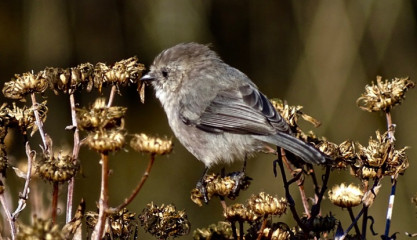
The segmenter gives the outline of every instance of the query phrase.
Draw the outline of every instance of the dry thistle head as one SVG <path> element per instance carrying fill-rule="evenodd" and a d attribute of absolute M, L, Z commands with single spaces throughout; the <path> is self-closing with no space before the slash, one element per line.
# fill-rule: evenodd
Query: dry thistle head
<path fill-rule="evenodd" d="M 401 103 L 405 96 L 407 90 L 414 87 L 415 83 L 408 78 L 396 78 L 390 81 L 386 80 L 383 82 L 381 76 L 377 76 L 377 80 L 376 84 L 373 83 L 369 86 L 368 84 L 365 88 L 365 92 L 357 99 L 357 103 L 360 108 L 369 112 L 381 111 L 388 112 L 395 106 Z"/>
<path fill-rule="evenodd" d="M 338 206 L 343 208 L 352 207 L 358 206 L 361 202 L 362 201 L 363 193 L 358 187 L 351 184 L 347 186 L 343 183 L 340 185 L 335 185 L 332 189 L 328 191 L 329 199 L 332 203 Z"/>
<path fill-rule="evenodd" d="M 173 149 L 173 145 L 172 140 L 167 138 L 167 137 L 162 138 L 154 137 L 149 136 L 143 133 L 139 134 L 135 134 L 133 138 L 132 139 L 131 138 L 130 145 L 135 151 L 142 152 L 159 155 L 163 155 L 171 153 Z"/>
<path fill-rule="evenodd" d="M 138 221 L 135 218 L 136 213 L 129 212 L 128 210 L 124 208 L 117 212 L 111 213 L 108 217 L 108 224 L 106 223 L 105 231 L 106 239 L 110 239 L 110 236 L 117 239 L 130 239 L 133 235 L 138 225 Z M 86 212 L 86 224 L 89 229 L 93 230 L 98 221 L 98 212 Z"/>
<path fill-rule="evenodd" d="M 84 109 L 77 109 L 77 117 L 78 125 L 81 130 L 91 131 L 95 131 L 103 129 L 111 129 L 116 128 L 123 127 L 124 118 L 127 108 L 125 107 L 115 106 L 107 107 L 106 102 L 104 98 L 97 98 L 90 110 Z"/>
<path fill-rule="evenodd" d="M 58 225 L 54 225 L 51 220 L 44 220 L 36 218 L 35 218 L 32 226 L 27 226 L 23 224 L 19 224 L 19 230 L 17 235 L 17 239 L 19 240 L 36 239 L 48 239 L 61 240 L 65 239 Z"/>
<path fill-rule="evenodd" d="M 196 240 L 207 240 L 212 239 L 233 240 L 233 232 L 231 227 L 231 223 L 229 222 L 228 222 L 221 221 L 216 224 L 211 224 L 209 227 L 205 228 L 197 228 L 193 233 L 193 239 Z"/>
<path fill-rule="evenodd" d="M 240 222 L 245 222 L 243 221 L 251 222 L 255 221 L 257 217 L 252 210 L 248 209 L 245 205 L 237 203 L 232 205 L 228 206 L 224 214 L 225 217 L 228 221 L 233 222 L 237 221 Z"/>
<path fill-rule="evenodd" d="M 264 192 L 262 192 L 256 195 L 252 195 L 250 199 L 248 200 L 247 207 L 253 211 L 253 212 L 259 216 L 276 215 L 281 215 L 286 212 L 287 204 L 288 204 L 286 199 L 284 198 L 279 199 L 268 194 Z"/>
<path fill-rule="evenodd" d="M 335 159 L 339 157 L 339 147 L 337 144 L 328 141 L 324 139 L 323 140 L 319 142 L 316 146 L 316 148 L 326 155 L 332 157 L 330 158 Z"/>
<path fill-rule="evenodd" d="M 79 162 L 74 160 L 70 154 L 66 154 L 61 151 L 59 151 L 57 155 L 52 154 L 48 155 L 43 155 L 42 159 L 36 165 L 36 170 L 40 177 L 48 181 L 57 183 L 61 183 L 65 182 L 74 177 L 79 169 Z"/>
<path fill-rule="evenodd" d="M 177 211 L 174 205 L 162 205 L 159 207 L 150 202 L 142 212 L 139 216 L 139 219 L 146 232 L 148 232 L 154 236 L 159 239 L 165 239 L 169 237 L 176 237 L 185 235 L 189 233 L 190 228 L 190 224 L 187 217 L 186 213 L 183 211 Z"/>
<path fill-rule="evenodd" d="M 85 142 L 90 148 L 100 153 L 105 153 L 117 151 L 121 149 L 124 145 L 125 143 L 125 131 L 121 130 L 107 130 L 102 131 L 92 132 L 86 137 Z"/>
<path fill-rule="evenodd" d="M 108 82 L 115 85 L 121 86 L 125 86 L 129 83 L 134 83 L 138 81 L 142 75 L 142 71 L 146 70 L 143 64 L 138 63 L 138 59 L 136 56 L 115 63 L 108 71 L 104 73 L 104 78 L 105 82 Z"/>
<path fill-rule="evenodd" d="M 48 83 L 44 77 L 40 74 L 35 74 L 32 72 L 28 72 L 21 75 L 16 74 L 14 79 L 4 84 L 3 93 L 5 97 L 13 99 L 17 99 L 22 100 L 26 94 L 35 93 L 42 93 L 48 88 Z"/>
<path fill-rule="evenodd" d="M 404 147 L 403 149 L 390 151 L 388 159 L 386 162 L 386 165 L 383 172 L 384 175 L 395 176 L 399 174 L 403 174 L 405 170 L 409 167 L 409 161 L 407 155 L 405 154 L 405 150 L 409 148 L 408 147 Z"/>

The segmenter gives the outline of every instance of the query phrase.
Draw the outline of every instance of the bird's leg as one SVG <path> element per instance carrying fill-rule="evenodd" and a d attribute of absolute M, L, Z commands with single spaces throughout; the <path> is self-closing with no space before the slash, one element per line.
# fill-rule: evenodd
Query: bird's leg
<path fill-rule="evenodd" d="M 208 198 L 208 195 L 205 181 L 205 177 L 208 171 L 208 167 L 206 167 L 199 181 L 197 182 L 196 187 L 201 193 L 203 195 L 204 201 L 207 205 L 209 200 Z"/>
<path fill-rule="evenodd" d="M 233 188 L 232 192 L 232 196 L 238 196 L 240 190 L 242 189 L 246 189 L 248 184 L 248 180 L 251 180 L 251 178 L 246 176 L 245 172 L 246 170 L 247 160 L 247 156 L 245 156 L 243 167 L 241 171 L 230 174 L 230 177 L 235 181 L 235 185 Z"/>

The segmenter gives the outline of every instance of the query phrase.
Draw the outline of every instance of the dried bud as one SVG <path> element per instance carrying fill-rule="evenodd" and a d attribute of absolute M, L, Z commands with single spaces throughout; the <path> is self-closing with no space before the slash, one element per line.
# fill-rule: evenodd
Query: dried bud
<path fill-rule="evenodd" d="M 184 211 L 177 211 L 173 205 L 162 205 L 159 207 L 150 202 L 142 212 L 139 217 L 142 226 L 144 227 L 146 232 L 148 232 L 154 236 L 159 239 L 165 239 L 169 237 L 176 237 L 185 235 L 189 233 L 190 228 L 190 224 L 188 220 L 187 216 Z"/>
<path fill-rule="evenodd" d="M 377 172 L 375 168 L 372 168 L 366 167 L 365 166 L 360 169 L 361 171 L 359 175 L 362 176 L 363 179 L 372 179 L 376 177 L 377 176 Z"/>
<path fill-rule="evenodd" d="M 117 151 L 121 149 L 124 145 L 125 141 L 125 132 L 122 130 L 110 130 L 108 131 L 101 131 L 93 132 L 88 135 L 85 140 L 86 144 L 92 149 L 98 152 L 103 153 Z"/>
<path fill-rule="evenodd" d="M 333 230 L 334 230 L 335 226 L 336 226 L 337 220 L 331 213 L 330 215 L 324 216 L 316 216 L 313 220 L 306 218 L 308 217 L 304 217 L 300 220 L 304 223 L 307 224 L 311 223 L 311 225 L 312 231 L 316 233 L 329 232 Z"/>
<path fill-rule="evenodd" d="M 136 151 L 140 152 L 144 152 L 153 154 L 162 155 L 168 154 L 172 151 L 173 147 L 172 140 L 168 140 L 166 136 L 164 139 L 155 137 L 151 137 L 143 133 L 141 134 L 135 134 L 133 138 L 132 138 L 130 142 L 130 146 Z"/>
<path fill-rule="evenodd" d="M 407 147 L 402 148 L 404 149 L 390 151 L 388 159 L 386 162 L 386 166 L 384 169 L 383 173 L 384 175 L 395 176 L 404 173 L 404 172 L 409 166 L 409 161 L 407 155 L 405 154 L 405 150 L 409 148 Z"/>
<path fill-rule="evenodd" d="M 339 156 L 344 159 L 348 160 L 352 160 L 356 158 L 357 157 L 356 155 L 355 146 L 353 141 L 348 140 L 343 142 L 338 146 L 339 152 Z"/>
<path fill-rule="evenodd" d="M 224 214 L 226 219 L 231 222 L 237 221 L 241 222 L 245 221 L 252 222 L 256 220 L 257 216 L 251 210 L 247 208 L 242 204 L 234 204 L 232 205 L 227 207 L 227 208 Z"/>
<path fill-rule="evenodd" d="M 37 106 L 28 108 L 25 106 L 22 108 L 17 107 L 15 103 L 13 103 L 13 107 L 12 109 L 6 108 L 7 114 L 10 120 L 10 124 L 13 125 L 17 126 L 21 131 L 25 133 L 28 129 L 33 128 L 32 133 L 32 134 L 37 130 L 37 126 L 35 124 L 36 119 L 34 113 L 35 107 L 38 112 L 41 121 L 45 123 L 46 120 L 48 109 L 46 105 L 46 101 L 44 101 L 44 102 L 37 105 Z"/>
<path fill-rule="evenodd" d="M 340 185 L 335 185 L 332 189 L 328 191 L 329 199 L 332 203 L 338 206 L 343 208 L 350 207 L 354 207 L 360 204 L 362 199 L 363 193 L 358 187 L 351 184 L 347 186 L 343 183 Z"/>
<path fill-rule="evenodd" d="M 36 239 L 46 239 L 63 240 L 64 238 L 63 234 L 61 232 L 61 228 L 60 230 L 58 225 L 56 225 L 52 224 L 52 221 L 48 220 L 37 219 L 35 218 L 32 226 L 27 226 L 23 224 L 19 224 L 19 230 L 17 235 L 17 239 L 19 240 Z"/>
<path fill-rule="evenodd" d="M 360 108 L 369 112 L 382 111 L 387 112 L 396 105 L 400 104 L 405 97 L 405 94 L 407 90 L 414 87 L 415 83 L 408 78 L 396 78 L 390 81 L 386 80 L 383 82 L 381 76 L 377 76 L 377 84 L 367 85 L 365 88 L 365 92 L 357 99 L 357 103 Z"/>
<path fill-rule="evenodd" d="M 67 181 L 74 177 L 77 172 L 79 168 L 79 162 L 74 160 L 71 155 L 64 154 L 60 151 L 55 157 L 52 153 L 50 156 L 44 155 L 41 161 L 36 164 L 36 170 L 43 179 L 51 182 L 62 183 Z"/>
<path fill-rule="evenodd" d="M 193 239 L 196 240 L 207 240 L 211 239 L 213 240 L 217 239 L 228 240 L 233 240 L 233 232 L 231 227 L 231 223 L 229 222 L 228 222 L 221 221 L 216 224 L 212 224 L 207 228 L 197 228 L 193 233 Z"/>
<path fill-rule="evenodd" d="M 286 210 L 287 204 L 287 200 L 283 198 L 279 199 L 263 192 L 262 192 L 257 195 L 252 195 L 250 199 L 248 201 L 247 207 L 253 211 L 256 214 L 260 216 L 273 215 L 282 215 Z"/>
<path fill-rule="evenodd" d="M 3 93 L 7 98 L 16 99 L 22 99 L 26 94 L 35 93 L 40 93 L 44 92 L 47 88 L 48 84 L 45 78 L 40 74 L 35 74 L 28 72 L 21 75 L 16 74 L 14 79 L 4 84 Z"/>

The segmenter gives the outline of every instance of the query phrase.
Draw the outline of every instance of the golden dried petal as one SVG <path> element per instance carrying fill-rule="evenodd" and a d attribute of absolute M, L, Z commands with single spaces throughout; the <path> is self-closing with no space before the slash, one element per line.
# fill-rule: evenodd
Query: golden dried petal
<path fill-rule="evenodd" d="M 351 184 L 347 186 L 343 183 L 340 185 L 335 185 L 332 189 L 328 191 L 329 199 L 332 203 L 340 207 L 352 207 L 356 206 L 360 204 L 363 196 L 363 193 L 358 187 Z"/>

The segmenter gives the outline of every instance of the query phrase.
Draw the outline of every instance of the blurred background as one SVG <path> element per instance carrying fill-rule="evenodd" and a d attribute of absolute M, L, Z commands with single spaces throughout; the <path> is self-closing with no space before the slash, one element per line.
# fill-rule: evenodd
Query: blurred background
<path fill-rule="evenodd" d="M 385 115 L 365 112 L 357 107 L 355 102 L 366 86 L 379 75 L 386 79 L 409 76 L 416 82 L 417 67 L 417 34 L 416 21 L 417 2 L 409 0 L 334 1 L 330 0 L 304 1 L 249 1 L 245 0 L 217 1 L 186 0 L 94 1 L 26 0 L 26 1 L 0 1 L 0 76 L 1 86 L 17 73 L 42 70 L 46 67 L 71 67 L 86 62 L 104 62 L 109 64 L 135 55 L 148 67 L 159 52 L 180 42 L 210 43 L 225 61 L 248 75 L 269 98 L 276 97 L 287 100 L 290 105 L 303 105 L 305 112 L 320 120 L 323 126 L 314 130 L 318 136 L 325 136 L 336 144 L 350 138 L 366 145 L 370 136 L 375 136 L 375 130 L 386 131 Z M 157 205 L 173 203 L 179 209 L 187 212 L 193 230 L 223 219 L 220 205 L 217 198 L 201 208 L 190 201 L 190 192 L 201 175 L 204 167 L 174 139 L 175 149 L 169 156 L 158 157 L 148 180 L 143 189 L 128 209 L 139 214 L 151 200 Z M 396 129 L 397 149 L 409 145 L 410 168 L 399 179 L 391 232 L 417 232 L 417 210 L 410 200 L 417 191 L 416 183 L 417 109 L 417 94 L 412 90 L 407 95 L 406 101 L 392 112 Z M 115 104 L 128 107 L 126 126 L 130 133 L 143 132 L 160 136 L 173 136 L 161 107 L 150 87 L 146 92 L 146 104 L 141 104 L 135 88 L 121 89 L 122 96 L 116 96 Z M 140 179 L 148 161 L 148 155 L 122 151 L 111 156 L 110 205 L 116 206 L 127 197 Z M 83 148 L 80 155 L 82 171 L 76 178 L 74 206 L 83 198 L 87 201 L 87 210 L 94 210 L 99 197 L 100 175 L 99 156 Z M 284 196 L 280 177 L 275 179 L 272 172 L 273 156 L 260 154 L 248 162 L 247 174 L 253 178 L 252 184 L 235 202 L 244 202 L 250 195 L 261 191 Z M 68 96 L 45 95 L 50 110 L 45 125 L 46 132 L 53 137 L 55 147 L 72 146 L 72 135 L 63 129 L 71 123 Z M 369 211 L 375 220 L 374 230 L 383 235 L 391 181 L 386 177 L 375 204 Z M 15 166 L 24 159 L 23 140 L 16 135 L 8 142 L 10 163 Z M 8 194 L 15 198 L 23 187 L 23 180 L 16 178 L 10 169 L 6 183 Z M 350 176 L 348 170 L 332 172 L 329 186 L 343 182 L 360 184 L 358 180 Z M 331 212 L 348 226 L 348 212 L 334 207 L 325 198 L 322 210 L 323 214 Z M 81 106 L 89 106 L 99 94 L 83 92 L 75 97 Z M 42 187 L 38 190 L 46 202 L 51 198 L 52 186 L 36 179 Z M 30 223 L 30 205 L 21 217 L 23 223 Z M 30 145 L 38 151 L 39 135 L 35 134 Z M 62 204 L 58 223 L 64 224 L 65 208 Z M 294 225 L 289 212 L 279 220 Z M 140 228 L 139 239 L 154 239 Z M 66 185 L 62 187 L 60 199 L 64 205 L 66 196 Z M 240 164 L 227 166 L 226 171 L 240 170 Z M 300 208 L 298 189 L 292 188 L 293 194 Z M 305 123 L 305 132 L 313 127 Z M 0 102 L 10 101 L 1 96 Z M 219 172 L 221 166 L 212 169 Z M 17 201 L 12 201 L 14 210 Z M 180 239 L 191 239 L 190 235 Z M 108 90 L 102 93 L 108 97 Z"/>

